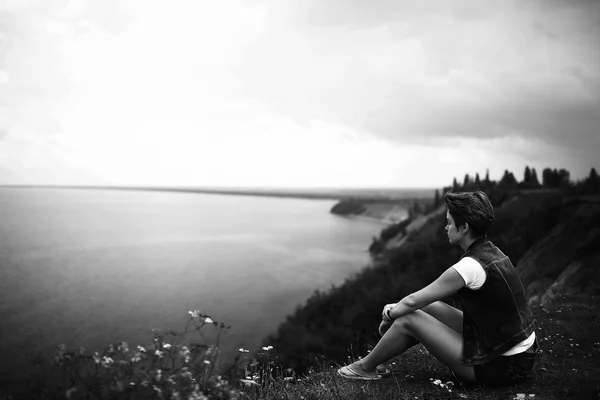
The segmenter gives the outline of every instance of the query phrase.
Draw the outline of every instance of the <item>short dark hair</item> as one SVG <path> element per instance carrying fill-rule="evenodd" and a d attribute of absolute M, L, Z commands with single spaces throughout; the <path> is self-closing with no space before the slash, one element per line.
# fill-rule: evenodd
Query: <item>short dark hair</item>
<path fill-rule="evenodd" d="M 445 199 L 447 210 L 454 220 L 457 227 L 467 223 L 476 236 L 484 236 L 495 219 L 493 207 L 487 195 L 482 191 L 479 190 L 474 192 L 454 192 L 448 191 L 445 195 Z"/>

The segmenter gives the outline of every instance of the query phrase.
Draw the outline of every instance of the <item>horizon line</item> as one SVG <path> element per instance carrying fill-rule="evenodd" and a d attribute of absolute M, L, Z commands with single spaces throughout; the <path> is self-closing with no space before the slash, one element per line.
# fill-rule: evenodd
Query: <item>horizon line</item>
<path fill-rule="evenodd" d="M 0 184 L 0 188 L 29 189 L 70 189 L 95 190 L 155 191 L 189 193 L 259 196 L 270 197 L 288 197 L 310 199 L 328 199 L 339 200 L 359 198 L 363 200 L 407 200 L 405 196 L 401 198 L 393 197 L 394 191 L 400 191 L 406 194 L 412 192 L 419 195 L 418 198 L 425 198 L 434 197 L 435 190 L 440 189 L 433 187 L 429 188 L 375 187 L 290 187 L 283 188 L 279 187 L 243 187 L 177 186 L 150 186 L 128 185 L 74 185 L 38 184 Z M 427 191 L 431 192 L 430 196 L 422 196 Z"/>

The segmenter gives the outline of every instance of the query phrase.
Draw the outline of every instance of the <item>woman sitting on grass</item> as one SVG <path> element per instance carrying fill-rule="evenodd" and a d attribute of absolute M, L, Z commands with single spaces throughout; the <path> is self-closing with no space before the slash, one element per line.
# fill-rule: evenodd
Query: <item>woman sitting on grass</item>
<path fill-rule="evenodd" d="M 440 361 L 451 369 L 457 378 L 463 381 L 490 384 L 509 383 L 525 379 L 532 370 L 538 347 L 536 339 L 534 318 L 528 305 L 524 288 L 511 261 L 485 235 L 494 220 L 493 206 L 483 191 L 458 193 L 446 193 L 445 198 L 447 209 L 445 229 L 450 243 L 461 246 L 465 252 L 459 261 L 444 272 L 433 283 L 393 304 L 387 304 L 383 309 L 379 331 L 382 337 L 373 350 L 363 359 L 338 370 L 340 376 L 351 379 L 374 380 L 382 378 L 380 373 L 388 372 L 382 364 L 420 342 Z M 462 306 L 462 311 L 440 301 L 455 293 Z"/>

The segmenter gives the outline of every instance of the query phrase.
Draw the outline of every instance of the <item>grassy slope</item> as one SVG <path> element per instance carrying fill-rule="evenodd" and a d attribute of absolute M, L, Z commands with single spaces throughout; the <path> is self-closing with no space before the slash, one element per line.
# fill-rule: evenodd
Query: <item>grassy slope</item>
<path fill-rule="evenodd" d="M 564 400 L 600 398 L 600 382 L 598 378 L 600 370 L 600 317 L 599 310 L 600 298 L 589 295 L 559 297 L 549 308 L 533 307 L 538 323 L 537 335 L 542 350 L 532 376 L 526 381 L 518 385 L 492 388 L 473 385 L 461 386 L 448 369 L 431 356 L 419 345 L 393 361 L 392 376 L 376 382 L 350 381 L 336 376 L 334 368 L 326 368 L 322 372 L 310 374 L 293 383 L 276 380 L 264 386 L 246 390 L 246 395 L 252 399 L 376 399 L 425 399 L 432 395 L 443 395 L 458 399 L 498 399 L 513 398 L 507 394 L 515 393 L 536 394 L 537 399 L 546 396 Z M 452 392 L 433 384 L 432 380 L 439 379 L 443 382 L 453 381 Z"/>
<path fill-rule="evenodd" d="M 598 387 L 594 380 L 594 375 L 600 375 L 600 352 L 599 319 L 597 312 L 599 298 L 592 295 L 581 295 L 577 297 L 560 298 L 548 310 L 538 307 L 534 309 L 539 325 L 539 336 L 543 350 L 534 377 L 522 385 L 513 388 L 489 389 L 466 387 L 459 392 L 471 399 L 502 398 L 500 394 L 512 391 L 552 395 L 560 399 L 599 398 Z M 334 377 L 335 370 L 329 369 L 318 377 L 310 376 L 308 382 L 295 387 L 306 398 L 357 398 L 362 391 L 366 391 L 368 398 L 420 398 L 427 392 L 444 391 L 430 383 L 430 378 L 447 381 L 452 379 L 451 373 L 434 359 L 421 353 L 418 347 L 396 360 L 394 377 L 384 382 L 368 383 L 346 382 Z M 537 193 L 522 193 L 510 199 L 497 212 L 498 226 L 493 237 L 513 259 L 518 260 L 526 252 L 530 245 L 546 235 L 556 224 L 568 217 L 560 195 Z M 370 287 L 368 293 L 372 295 L 381 279 L 367 279 L 388 269 L 394 269 L 392 275 L 384 274 L 384 282 L 407 272 L 389 266 L 405 265 L 406 255 L 415 255 L 422 243 L 436 244 L 435 248 L 425 249 L 431 254 L 441 255 L 445 250 L 441 244 L 437 246 L 443 223 L 436 219 L 429 222 L 397 252 L 388 252 L 378 268 L 364 273 L 343 285 L 357 289 L 355 279 Z M 335 308 L 337 297 L 344 297 L 341 288 L 323 297 L 327 309 Z M 330 323 L 343 325 L 335 313 L 327 316 Z M 310 329 L 302 333 L 307 336 L 323 335 L 322 327 L 315 332 Z M 448 260 L 456 259 L 460 255 L 454 251 L 455 255 L 449 252 L 442 264 L 447 265 Z M 360 315 L 360 326 L 371 325 L 367 315 Z M 283 392 L 268 398 L 298 398 Z M 317 322 L 321 315 L 308 312 L 310 321 Z M 338 328 L 337 342 L 347 340 Z M 281 340 L 281 343 L 268 342 L 276 346 L 291 344 Z M 330 397 L 323 397 L 325 389 L 332 391 Z M 354 313 L 358 311 L 355 304 L 349 307 Z M 329 343 L 327 351 L 332 352 L 333 343 Z M 362 298 L 361 305 L 365 304 L 369 298 Z M 316 299 L 315 304 L 320 305 L 320 300 Z M 301 322 L 306 318 L 295 318 Z M 401 257 L 394 260 L 396 254 Z"/>

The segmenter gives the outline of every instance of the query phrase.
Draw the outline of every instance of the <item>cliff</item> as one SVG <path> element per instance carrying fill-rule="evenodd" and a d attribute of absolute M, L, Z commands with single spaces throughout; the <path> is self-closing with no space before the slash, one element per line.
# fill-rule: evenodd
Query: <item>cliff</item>
<path fill-rule="evenodd" d="M 301 370 L 309 367 L 312 357 L 318 356 L 342 362 L 348 357 L 348 348 L 356 355 L 364 354 L 378 339 L 373 327 L 378 325 L 381 305 L 396 300 L 423 287 L 438 277 L 441 272 L 458 260 L 462 252 L 458 247 L 449 245 L 444 229 L 444 206 L 424 217 L 414 220 L 410 232 L 407 225 L 395 230 L 393 224 L 383 230 L 386 234 L 371 245 L 373 258 L 372 264 L 359 273 L 349 278 L 340 286 L 325 292 L 316 292 L 283 323 L 275 333 L 265 339 L 265 343 L 278 349 L 278 356 L 282 364 Z M 577 293 L 594 295 L 599 293 L 598 267 L 600 259 L 600 202 L 598 197 L 568 197 L 565 193 L 554 191 L 517 191 L 501 196 L 501 202 L 495 204 L 496 221 L 489 235 L 493 242 L 510 257 L 522 278 L 532 303 L 546 305 L 556 300 L 557 294 Z"/>
<path fill-rule="evenodd" d="M 531 247 L 519 261 L 517 265 L 518 270 L 530 298 L 530 302 L 545 305 L 552 301 L 558 294 L 566 294 L 582 292 L 593 294 L 600 294 L 599 275 L 600 267 L 600 200 L 588 197 L 567 200 L 561 208 L 555 211 L 561 213 L 559 222 L 551 231 Z"/>

